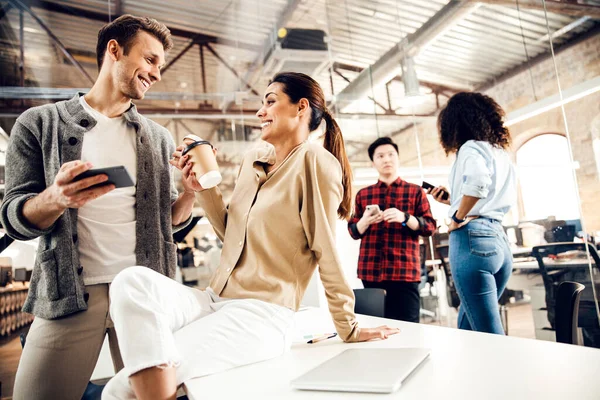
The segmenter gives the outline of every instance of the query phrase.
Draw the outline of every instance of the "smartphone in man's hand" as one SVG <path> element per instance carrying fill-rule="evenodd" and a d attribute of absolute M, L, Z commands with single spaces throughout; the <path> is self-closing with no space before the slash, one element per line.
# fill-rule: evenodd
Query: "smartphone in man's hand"
<path fill-rule="evenodd" d="M 379 213 L 380 211 L 379 205 L 376 204 L 366 205 L 366 211 L 368 214 L 369 215 L 375 215 Z"/>
<path fill-rule="evenodd" d="M 116 188 L 120 188 L 134 186 L 133 180 L 128 172 L 124 166 L 115 166 L 113 167 L 102 168 L 92 169 L 88 170 L 80 174 L 73 179 L 74 182 L 87 178 L 103 174 L 107 175 L 108 179 L 100 184 L 92 186 L 93 187 L 105 185 L 110 184 L 114 184 Z"/>
<path fill-rule="evenodd" d="M 427 182 L 423 181 L 422 186 L 423 189 L 427 191 L 430 189 L 436 188 L 435 187 L 435 186 Z M 447 191 L 443 190 L 442 198 L 442 200 L 448 200 L 449 198 L 449 194 Z"/>

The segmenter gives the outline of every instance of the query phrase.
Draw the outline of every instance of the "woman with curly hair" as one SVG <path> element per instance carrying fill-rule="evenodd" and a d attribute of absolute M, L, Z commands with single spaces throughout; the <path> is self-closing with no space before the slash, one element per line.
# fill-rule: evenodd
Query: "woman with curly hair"
<path fill-rule="evenodd" d="M 511 141 L 509 130 L 503 125 L 504 111 L 493 99 L 483 94 L 462 92 L 453 96 L 437 118 L 441 144 L 447 154 L 456 152 L 456 158 L 449 176 L 450 196 L 445 196 L 446 188 L 438 187 L 428 190 L 438 202 L 450 205 L 449 215 L 452 219 L 449 229 L 449 256 L 452 273 L 461 302 L 458 317 L 458 328 L 500 334 L 504 334 L 497 303 L 506 286 L 512 270 L 512 256 L 509 243 L 501 223 L 516 198 L 515 171 L 507 151 Z"/>

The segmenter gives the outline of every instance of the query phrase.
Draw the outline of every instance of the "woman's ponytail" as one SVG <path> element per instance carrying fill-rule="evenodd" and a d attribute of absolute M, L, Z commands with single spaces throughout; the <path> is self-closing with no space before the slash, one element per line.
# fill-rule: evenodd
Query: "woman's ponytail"
<path fill-rule="evenodd" d="M 352 173 L 350 164 L 346 152 L 343 137 L 339 126 L 329 111 L 326 108 L 323 112 L 323 117 L 326 123 L 326 129 L 324 137 L 324 148 L 334 155 L 341 165 L 342 171 L 342 183 L 344 191 L 342 201 L 338 209 L 338 216 L 344 219 L 348 219 L 352 213 Z"/>

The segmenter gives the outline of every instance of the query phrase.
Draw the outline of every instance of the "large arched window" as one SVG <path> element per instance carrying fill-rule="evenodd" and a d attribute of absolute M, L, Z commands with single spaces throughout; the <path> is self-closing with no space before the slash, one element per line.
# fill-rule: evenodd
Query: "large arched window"
<path fill-rule="evenodd" d="M 544 219 L 553 215 L 558 220 L 580 219 L 576 189 L 568 147 L 567 137 L 557 134 L 544 134 L 535 137 L 525 143 L 517 150 L 516 157 L 524 215 L 521 216 L 520 220 L 533 220 Z"/>

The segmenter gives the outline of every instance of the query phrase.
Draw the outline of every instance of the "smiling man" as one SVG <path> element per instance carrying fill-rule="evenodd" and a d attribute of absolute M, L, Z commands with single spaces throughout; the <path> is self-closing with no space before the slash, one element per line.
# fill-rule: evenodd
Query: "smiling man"
<path fill-rule="evenodd" d="M 107 332 L 115 369 L 123 368 L 109 311 L 109 285 L 118 272 L 132 265 L 142 265 L 174 278 L 176 263 L 176 247 L 172 242 L 172 232 L 189 224 L 194 198 L 188 166 L 183 169 L 184 194 L 177 195 L 169 162 L 175 147 L 172 137 L 166 129 L 140 115 L 130 100 L 142 99 L 149 88 L 161 79 L 160 70 L 165 60 L 165 52 L 172 47 L 169 29 L 154 19 L 124 15 L 101 29 L 98 35 L 97 54 L 99 77 L 86 96 L 77 95 L 69 100 L 30 109 L 19 117 L 12 130 L 6 158 L 6 194 L 1 209 L 1 222 L 10 236 L 19 240 L 41 238 L 28 296 L 23 310 L 36 316 L 28 334 L 16 377 L 14 399 L 80 399 L 93 371 Z M 116 189 L 111 185 L 101 185 L 107 180 L 106 174 L 75 181 L 78 175 L 92 168 L 110 167 L 124 165 L 134 181 L 134 186 Z"/>
<path fill-rule="evenodd" d="M 348 224 L 350 235 L 355 239 L 361 239 L 360 253 L 358 264 L 358 276 L 362 281 L 365 288 L 381 288 L 386 290 L 385 317 L 412 322 L 419 322 L 420 299 L 418 289 L 421 273 L 419 247 L 419 236 L 430 236 L 434 232 L 436 225 L 431 213 L 429 203 L 421 187 L 400 179 L 398 172 L 398 146 L 388 137 L 380 137 L 369 146 L 368 153 L 374 167 L 379 172 L 379 179 L 377 183 L 362 189 L 356 195 L 355 212 Z"/>

